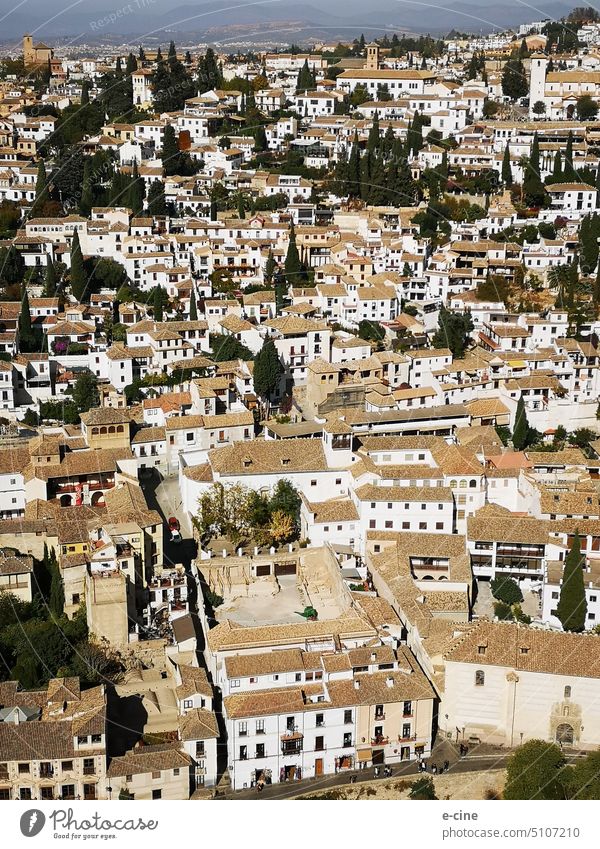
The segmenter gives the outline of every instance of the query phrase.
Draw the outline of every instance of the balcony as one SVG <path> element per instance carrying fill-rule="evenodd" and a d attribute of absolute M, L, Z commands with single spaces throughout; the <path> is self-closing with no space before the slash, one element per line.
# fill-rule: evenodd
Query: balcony
<path fill-rule="evenodd" d="M 86 775 L 90 776 L 91 775 L 95 775 L 95 766 L 84 766 L 83 769 L 83 774 Z"/>
<path fill-rule="evenodd" d="M 378 736 L 371 738 L 371 744 L 372 746 L 379 745 L 387 745 L 389 742 L 389 738 L 381 735 L 378 735 Z"/>
<path fill-rule="evenodd" d="M 303 749 L 303 735 L 299 732 L 290 732 L 281 736 L 281 750 L 283 755 L 292 754 L 300 753 Z"/>
<path fill-rule="evenodd" d="M 375 720 L 384 720 L 385 718 L 385 712 L 383 711 L 379 712 L 376 712 L 375 715 Z"/>

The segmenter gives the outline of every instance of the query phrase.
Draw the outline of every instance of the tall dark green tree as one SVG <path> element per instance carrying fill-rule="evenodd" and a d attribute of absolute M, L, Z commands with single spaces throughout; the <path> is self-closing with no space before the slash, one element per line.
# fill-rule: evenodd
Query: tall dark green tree
<path fill-rule="evenodd" d="M 517 403 L 515 419 L 515 424 L 512 437 L 513 445 L 516 451 L 521 451 L 527 446 L 530 429 L 522 396 Z"/>
<path fill-rule="evenodd" d="M 560 595 L 557 607 L 557 614 L 565 631 L 582 632 L 585 628 L 587 609 L 583 568 L 585 559 L 581 552 L 581 544 L 579 533 L 576 532 L 571 545 L 570 551 L 565 560 Z"/>
<path fill-rule="evenodd" d="M 503 159 L 501 176 L 505 187 L 509 187 L 512 186 L 513 182 L 512 172 L 510 160 L 510 149 L 508 143 L 505 148 Z"/>
<path fill-rule="evenodd" d="M 572 181 L 576 179 L 577 175 L 574 167 L 573 156 L 573 135 L 571 130 L 569 130 L 565 151 L 565 155 L 563 173 L 563 179 L 566 181 Z"/>
<path fill-rule="evenodd" d="M 23 284 L 22 291 L 21 308 L 19 318 L 19 347 L 22 352 L 29 352 L 33 350 L 35 346 L 35 339 L 31 320 L 29 299 L 27 289 Z"/>
<path fill-rule="evenodd" d="M 543 205 L 546 196 L 546 192 L 540 176 L 540 162 L 539 141 L 537 132 L 535 132 L 532 144 L 530 156 L 526 163 L 523 184 L 523 190 L 525 201 L 530 207 L 539 207 Z"/>
<path fill-rule="evenodd" d="M 202 94 L 208 91 L 219 88 L 222 84 L 223 80 L 213 49 L 209 47 L 204 56 L 200 60 L 198 64 L 198 72 L 197 76 L 198 88 L 199 93 Z"/>
<path fill-rule="evenodd" d="M 35 199 L 31 209 L 31 217 L 38 215 L 43 206 L 48 199 L 47 176 L 43 159 L 39 161 L 36 182 Z"/>
<path fill-rule="evenodd" d="M 289 241 L 284 266 L 285 274 L 288 284 L 292 286 L 298 286 L 300 281 L 301 269 L 301 264 L 296 242 L 295 228 L 292 223 L 290 230 Z"/>
<path fill-rule="evenodd" d="M 163 175 L 168 176 L 177 174 L 180 158 L 180 152 L 176 133 L 174 128 L 171 124 L 167 124 L 164 131 L 161 158 L 163 166 Z"/>
<path fill-rule="evenodd" d="M 265 282 L 269 285 L 271 284 L 277 265 L 273 255 L 272 249 L 270 247 L 267 259 L 265 264 L 264 275 Z"/>
<path fill-rule="evenodd" d="M 56 293 L 57 288 L 56 273 L 54 265 L 50 257 L 48 255 L 47 260 L 43 292 L 43 297 L 54 297 Z"/>
<path fill-rule="evenodd" d="M 265 399 L 268 402 L 273 394 L 278 388 L 283 371 L 283 366 L 280 360 L 273 339 L 266 339 L 261 349 L 256 355 L 254 359 L 254 366 L 253 377 L 254 389 L 258 397 Z"/>
<path fill-rule="evenodd" d="M 296 89 L 297 92 L 312 90 L 315 85 L 315 78 L 309 67 L 307 58 L 305 61 L 298 74 Z"/>
<path fill-rule="evenodd" d="M 189 317 L 190 321 L 196 321 L 198 318 L 198 313 L 197 309 L 196 296 L 194 287 L 192 287 L 190 299 Z"/>
<path fill-rule="evenodd" d="M 148 191 L 147 206 L 149 214 L 155 216 L 163 216 L 167 214 L 168 210 L 165 198 L 164 187 L 164 183 L 159 180 L 153 180 Z"/>
<path fill-rule="evenodd" d="M 78 233 L 76 229 L 71 242 L 70 257 L 70 277 L 72 294 L 78 302 L 82 303 L 86 295 L 87 287 L 87 280 L 84 267 L 84 263 Z"/>
<path fill-rule="evenodd" d="M 527 96 L 529 92 L 529 83 L 524 65 L 519 58 L 511 58 L 506 63 L 503 72 L 501 81 L 503 94 L 514 101 Z"/>

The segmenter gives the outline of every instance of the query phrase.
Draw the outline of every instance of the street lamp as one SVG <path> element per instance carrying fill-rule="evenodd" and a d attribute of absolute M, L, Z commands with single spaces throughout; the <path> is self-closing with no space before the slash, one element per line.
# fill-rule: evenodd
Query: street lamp
<path fill-rule="evenodd" d="M 113 788 L 111 786 L 107 786 L 106 789 L 109 795 L 109 802 L 112 798 L 112 792 Z"/>

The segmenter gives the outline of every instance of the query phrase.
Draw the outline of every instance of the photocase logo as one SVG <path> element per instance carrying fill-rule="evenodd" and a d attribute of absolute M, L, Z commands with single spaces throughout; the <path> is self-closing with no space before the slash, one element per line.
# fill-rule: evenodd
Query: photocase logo
<path fill-rule="evenodd" d="M 38 809 L 31 809 L 22 814 L 20 821 L 20 828 L 23 835 L 29 837 L 37 836 L 42 830 L 45 824 L 46 817 L 42 811 Z"/>

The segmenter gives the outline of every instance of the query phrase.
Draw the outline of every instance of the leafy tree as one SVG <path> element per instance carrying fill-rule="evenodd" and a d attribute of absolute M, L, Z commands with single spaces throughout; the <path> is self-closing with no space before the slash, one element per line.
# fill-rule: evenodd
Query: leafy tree
<path fill-rule="evenodd" d="M 246 361 L 252 360 L 254 355 L 250 350 L 232 335 L 215 334 L 211 339 L 212 356 L 215 362 L 226 362 L 239 359 Z"/>
<path fill-rule="evenodd" d="M 516 581 L 509 577 L 500 576 L 491 580 L 491 589 L 493 597 L 509 605 L 512 605 L 523 601 L 523 595 Z"/>
<path fill-rule="evenodd" d="M 218 88 L 222 85 L 223 78 L 216 59 L 215 54 L 213 49 L 209 47 L 206 52 L 205 56 L 200 59 L 198 66 L 197 80 L 199 93 L 202 94 L 208 91 Z"/>
<path fill-rule="evenodd" d="M 514 800 L 566 799 L 565 775 L 564 770 L 565 761 L 562 752 L 557 745 L 540 740 L 530 740 L 515 751 L 510 757 L 507 764 L 507 777 L 503 795 L 505 799 Z"/>
<path fill-rule="evenodd" d="M 442 305 L 438 319 L 438 327 L 432 339 L 433 348 L 449 348 L 455 358 L 459 358 L 463 356 L 469 342 L 470 334 L 474 327 L 471 316 L 468 311 L 464 313 L 452 312 Z"/>
<path fill-rule="evenodd" d="M 71 288 L 73 295 L 77 301 L 81 303 L 84 299 L 87 289 L 87 281 L 79 238 L 78 231 L 74 230 L 70 251 L 70 272 Z"/>
<path fill-rule="evenodd" d="M 4 285 L 21 284 L 25 271 L 25 264 L 22 255 L 12 243 L 10 246 L 0 249 L 0 279 Z"/>
<path fill-rule="evenodd" d="M 578 799 L 596 800 L 600 799 L 600 751 L 594 751 L 588 753 L 585 758 L 577 760 L 573 768 L 569 771 L 568 782 L 569 798 L 574 799 Z"/>
<path fill-rule="evenodd" d="M 270 513 L 280 512 L 291 517 L 295 525 L 299 524 L 300 517 L 301 499 L 298 491 L 289 479 L 281 479 L 276 483 L 269 501 L 269 509 Z"/>
<path fill-rule="evenodd" d="M 261 349 L 256 355 L 254 359 L 254 370 L 253 375 L 254 389 L 257 395 L 262 398 L 268 400 L 278 387 L 284 370 L 283 366 L 280 360 L 273 339 L 266 339 Z"/>
<path fill-rule="evenodd" d="M 249 537 L 251 531 L 250 516 L 250 491 L 241 484 L 224 484 L 216 482 L 200 496 L 198 504 L 199 511 L 197 516 L 193 518 L 193 522 L 199 532 L 202 539 L 207 540 L 220 536 L 228 538 L 235 546 Z"/>
<path fill-rule="evenodd" d="M 529 91 L 529 85 L 524 65 L 519 58 L 511 58 L 506 62 L 502 76 L 502 93 L 513 101 L 526 97 Z"/>
<path fill-rule="evenodd" d="M 77 408 L 78 412 L 86 412 L 99 404 L 99 398 L 97 380 L 96 376 L 87 370 L 82 372 L 78 377 L 73 388 L 73 400 Z"/>
<path fill-rule="evenodd" d="M 580 535 L 576 532 L 569 553 L 566 557 L 559 599 L 557 607 L 557 614 L 565 631 L 580 632 L 584 630 L 587 610 L 587 605 L 583 573 L 584 557 L 581 553 Z"/>
<path fill-rule="evenodd" d="M 364 319 L 359 323 L 358 332 L 358 336 L 366 341 L 381 342 L 385 337 L 385 329 L 379 322 Z"/>
<path fill-rule="evenodd" d="M 277 510 L 272 513 L 269 529 L 269 533 L 273 542 L 277 545 L 285 544 L 291 540 L 296 536 L 296 527 L 292 517 L 288 514 L 280 510 Z"/>
<path fill-rule="evenodd" d="M 524 449 L 528 444 L 530 428 L 527 417 L 522 396 L 520 397 L 517 404 L 514 429 L 512 439 L 515 450 L 520 451 Z"/>
<path fill-rule="evenodd" d="M 545 114 L 546 110 L 546 105 L 544 101 L 536 101 L 533 105 L 532 110 L 535 115 L 541 115 Z"/>
<path fill-rule="evenodd" d="M 162 216 L 167 215 L 168 211 L 164 190 L 164 183 L 159 180 L 154 180 L 151 184 L 148 191 L 147 204 L 148 212 L 154 216 Z"/>
<path fill-rule="evenodd" d="M 576 106 L 577 117 L 581 121 L 592 121 L 596 119 L 599 107 L 597 102 L 588 94 L 584 94 L 577 99 Z"/>
<path fill-rule="evenodd" d="M 255 143 L 254 144 L 254 150 L 257 152 L 265 152 L 268 148 L 268 142 L 265 129 L 262 124 L 258 124 L 255 131 L 254 136 Z"/>

